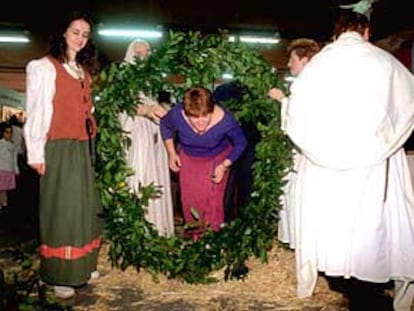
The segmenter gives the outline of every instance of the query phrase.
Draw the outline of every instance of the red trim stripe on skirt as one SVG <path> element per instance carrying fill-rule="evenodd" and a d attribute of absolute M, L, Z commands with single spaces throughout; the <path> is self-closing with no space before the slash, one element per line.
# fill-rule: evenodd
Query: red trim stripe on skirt
<path fill-rule="evenodd" d="M 90 253 L 95 249 L 100 247 L 101 243 L 101 238 L 97 238 L 90 243 L 82 247 L 63 246 L 55 248 L 48 246 L 44 244 L 40 246 L 40 255 L 46 258 L 50 258 L 54 257 L 67 260 L 75 260 L 86 256 Z"/>

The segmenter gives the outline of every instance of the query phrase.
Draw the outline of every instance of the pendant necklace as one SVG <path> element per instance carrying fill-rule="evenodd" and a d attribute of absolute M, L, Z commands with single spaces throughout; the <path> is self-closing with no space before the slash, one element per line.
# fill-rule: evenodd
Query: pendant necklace
<path fill-rule="evenodd" d="M 75 74 L 77 79 L 81 81 L 83 80 L 84 76 L 84 74 L 82 68 L 76 63 L 73 64 L 75 65 L 70 64 L 70 62 L 66 62 L 67 65 L 70 70 Z"/>

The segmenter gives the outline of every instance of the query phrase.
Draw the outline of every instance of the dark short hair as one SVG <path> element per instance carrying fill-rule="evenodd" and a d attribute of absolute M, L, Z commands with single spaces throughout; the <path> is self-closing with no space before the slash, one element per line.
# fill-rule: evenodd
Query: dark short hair
<path fill-rule="evenodd" d="M 1 137 L 2 139 L 6 129 L 12 129 L 12 126 L 6 122 L 1 122 L 0 125 L 0 139 Z"/>
<path fill-rule="evenodd" d="M 348 31 L 355 31 L 363 35 L 365 30 L 370 27 L 370 23 L 368 17 L 362 14 L 353 11 L 348 9 L 346 10 L 341 10 L 334 25 L 334 29 L 333 34 L 336 39 L 341 33 Z"/>
<path fill-rule="evenodd" d="M 160 103 L 171 103 L 171 93 L 167 91 L 161 91 L 158 93 L 158 97 L 157 101 Z"/>
<path fill-rule="evenodd" d="M 216 102 L 223 102 L 232 99 L 239 102 L 242 100 L 243 96 L 242 88 L 234 81 L 230 81 L 217 86 L 213 93 L 213 100 Z"/>

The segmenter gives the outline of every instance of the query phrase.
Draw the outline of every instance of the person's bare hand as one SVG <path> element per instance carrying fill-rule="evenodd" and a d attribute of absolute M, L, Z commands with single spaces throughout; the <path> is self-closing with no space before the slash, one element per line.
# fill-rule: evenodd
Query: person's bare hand
<path fill-rule="evenodd" d="M 146 104 L 138 104 L 136 110 L 137 115 L 140 116 L 144 116 L 149 118 L 157 122 L 168 112 L 166 110 L 162 105 L 158 104 L 150 104 L 152 105 Z"/>
<path fill-rule="evenodd" d="M 169 155 L 169 165 L 170 169 L 174 172 L 179 172 L 179 171 L 181 167 L 181 161 L 179 156 L 176 152 L 175 154 Z"/>
<path fill-rule="evenodd" d="M 228 168 L 227 168 L 221 163 L 215 167 L 213 176 L 211 176 L 211 180 L 215 183 L 220 183 L 224 177 L 226 172 Z"/>
<path fill-rule="evenodd" d="M 283 92 L 283 91 L 278 88 L 273 88 L 269 90 L 268 95 L 271 98 L 280 102 L 286 96 Z"/>
<path fill-rule="evenodd" d="M 44 163 L 31 163 L 33 164 L 28 164 L 40 175 L 44 175 L 46 170 L 46 167 Z"/>
<path fill-rule="evenodd" d="M 167 112 L 165 108 L 162 106 L 158 104 L 156 104 L 148 107 L 147 114 L 147 116 L 151 119 L 155 121 L 159 121 Z"/>

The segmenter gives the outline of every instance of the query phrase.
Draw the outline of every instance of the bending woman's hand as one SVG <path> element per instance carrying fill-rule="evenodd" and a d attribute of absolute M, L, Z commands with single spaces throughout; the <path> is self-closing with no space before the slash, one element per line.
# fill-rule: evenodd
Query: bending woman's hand
<path fill-rule="evenodd" d="M 214 170 L 214 175 L 212 176 L 211 177 L 212 182 L 216 183 L 220 183 L 223 179 L 228 168 L 223 165 L 225 164 L 222 163 L 218 165 L 217 165 Z"/>
<path fill-rule="evenodd" d="M 172 154 L 169 154 L 169 165 L 170 169 L 174 172 L 179 172 L 179 171 L 181 167 L 181 163 L 179 155 L 176 153 Z"/>

